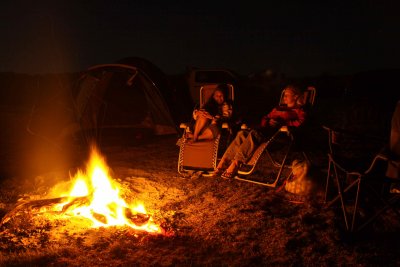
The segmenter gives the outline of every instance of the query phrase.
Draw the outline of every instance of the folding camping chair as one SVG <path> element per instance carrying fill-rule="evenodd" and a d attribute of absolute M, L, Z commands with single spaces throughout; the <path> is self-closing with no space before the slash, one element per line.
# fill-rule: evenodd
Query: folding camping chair
<path fill-rule="evenodd" d="M 271 138 L 260 144 L 251 157 L 246 163 L 241 166 L 235 179 L 253 183 L 270 187 L 276 187 L 283 174 L 284 169 L 289 167 L 287 163 L 289 156 L 294 150 L 294 145 L 300 147 L 299 135 L 294 132 L 300 130 L 298 129 L 293 130 L 286 126 L 282 126 Z M 277 168 L 277 172 L 276 176 L 272 182 L 257 181 L 246 177 L 249 176 L 255 171 L 257 164 L 263 154 L 266 154 L 274 167 Z M 303 93 L 302 97 L 299 101 L 307 111 L 313 107 L 316 94 L 316 90 L 315 87 L 309 86 Z M 284 151 L 284 156 L 281 158 L 274 156 L 272 152 L 267 148 L 273 143 L 283 139 L 280 138 L 284 138 L 283 142 L 285 143 L 286 147 Z M 300 150 L 303 156 L 309 163 L 310 161 L 304 150 Z M 282 91 L 279 103 L 281 106 L 283 103 L 284 91 Z"/>
<path fill-rule="evenodd" d="M 324 126 L 323 127 L 328 133 L 329 150 L 328 155 L 328 166 L 326 182 L 325 197 L 326 208 L 331 207 L 335 204 L 340 204 L 341 211 L 343 218 L 346 230 L 350 232 L 358 232 L 376 219 L 385 211 L 391 208 L 396 214 L 400 216 L 399 211 L 394 207 L 399 198 L 399 194 L 391 194 L 387 186 L 397 181 L 385 176 L 386 167 L 389 161 L 395 164 L 400 164 L 399 162 L 392 161 L 384 147 L 382 140 L 369 136 L 352 132 L 347 130 Z"/>
<path fill-rule="evenodd" d="M 217 137 L 212 140 L 200 140 L 196 142 L 188 142 L 187 135 L 186 133 L 190 132 L 191 123 L 181 123 L 180 128 L 184 130 L 180 142 L 180 147 L 178 163 L 178 173 L 184 176 L 196 172 L 200 172 L 203 176 L 212 175 L 212 172 L 215 170 L 218 157 L 226 147 L 228 142 L 229 144 L 232 133 L 232 128 L 229 122 L 224 122 L 222 125 L 222 132 Z M 200 106 L 204 105 L 212 95 L 218 84 L 209 84 L 201 86 L 200 90 Z M 232 84 L 227 84 L 228 92 L 224 93 L 232 103 L 234 100 L 234 88 Z"/>

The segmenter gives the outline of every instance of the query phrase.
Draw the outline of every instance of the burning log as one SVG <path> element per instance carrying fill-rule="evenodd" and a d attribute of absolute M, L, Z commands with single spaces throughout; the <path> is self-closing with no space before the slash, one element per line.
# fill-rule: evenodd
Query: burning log
<path fill-rule="evenodd" d="M 22 212 L 25 212 L 29 211 L 30 212 L 38 208 L 42 208 L 46 206 L 63 203 L 63 202 L 67 201 L 68 197 L 59 197 L 61 198 L 45 199 L 41 200 L 25 201 L 21 202 L 23 203 L 18 203 L 14 208 L 3 217 L 0 223 L 0 226 L 6 223 L 12 218 L 16 216 Z"/>
<path fill-rule="evenodd" d="M 127 208 L 125 208 L 125 215 L 127 219 L 128 219 L 134 224 L 138 226 L 144 225 L 145 224 L 149 221 L 150 217 L 148 214 L 139 213 L 133 214 L 131 210 Z"/>
<path fill-rule="evenodd" d="M 82 197 L 77 197 L 70 199 L 69 198 L 69 202 L 63 206 L 62 211 L 64 213 L 71 209 L 82 206 L 87 205 L 90 203 L 90 196 L 84 196 Z"/>
<path fill-rule="evenodd" d="M 89 202 L 89 196 L 85 196 L 83 197 L 77 197 L 73 198 L 69 197 L 62 197 L 49 199 L 45 199 L 28 201 L 23 201 L 22 203 L 18 203 L 14 208 L 3 217 L 0 223 L 0 226 L 8 222 L 9 220 L 23 212 L 29 212 L 35 214 L 41 213 L 46 208 L 50 208 L 55 205 L 64 203 L 68 201 L 70 202 L 65 205 L 61 211 L 57 211 L 60 213 L 64 213 L 73 206 L 80 206 L 85 204 Z"/>
<path fill-rule="evenodd" d="M 19 203 L 9 212 L 3 217 L 0 223 L 0 226 L 8 222 L 12 218 L 17 216 L 22 213 L 29 213 L 38 214 L 43 212 L 47 212 L 51 209 L 56 205 L 68 202 L 68 203 L 64 205 L 60 211 L 54 211 L 61 214 L 68 212 L 68 211 L 81 206 L 84 206 L 90 203 L 90 196 L 84 196 L 82 197 L 63 197 L 48 199 L 26 201 Z M 135 225 L 139 227 L 146 224 L 150 220 L 150 215 L 142 213 L 133 213 L 131 209 L 127 208 L 124 208 L 124 213 L 127 219 L 128 219 Z M 104 224 L 107 224 L 107 217 L 99 213 L 93 212 L 92 213 L 93 218 Z"/>
<path fill-rule="evenodd" d="M 92 213 L 93 218 L 94 218 L 98 221 L 104 224 L 107 224 L 107 217 L 99 213 L 93 212 Z"/>

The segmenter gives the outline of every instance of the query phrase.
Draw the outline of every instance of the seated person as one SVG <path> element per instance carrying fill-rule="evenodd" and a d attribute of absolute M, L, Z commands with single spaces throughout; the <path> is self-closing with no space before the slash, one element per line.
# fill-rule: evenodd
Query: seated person
<path fill-rule="evenodd" d="M 220 84 L 215 90 L 209 100 L 199 109 L 195 109 L 193 112 L 193 118 L 195 121 L 193 133 L 188 133 L 187 138 L 192 139 L 192 142 L 195 142 L 199 140 L 211 140 L 217 137 L 220 132 L 222 122 L 228 120 L 232 115 L 232 105 L 229 100 L 226 99 L 225 93 L 228 89 L 225 84 Z"/>
<path fill-rule="evenodd" d="M 249 130 L 243 130 L 239 131 L 235 138 L 231 143 L 225 152 L 215 171 L 215 175 L 222 175 L 223 178 L 233 178 L 242 164 L 247 162 L 251 157 L 253 153 L 259 145 L 273 134 L 282 126 L 288 126 L 297 127 L 303 124 L 305 120 L 306 114 L 302 106 L 298 102 L 302 94 L 297 87 L 290 85 L 284 88 L 284 94 L 283 98 L 284 106 L 275 107 L 272 111 L 263 117 L 260 125 L 257 129 Z"/>

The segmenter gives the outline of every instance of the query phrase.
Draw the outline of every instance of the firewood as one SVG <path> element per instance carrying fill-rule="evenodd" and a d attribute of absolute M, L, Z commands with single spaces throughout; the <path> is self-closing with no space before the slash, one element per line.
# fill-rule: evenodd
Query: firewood
<path fill-rule="evenodd" d="M 151 217 L 147 214 L 139 213 L 133 214 L 131 210 L 127 208 L 125 208 L 125 215 L 127 219 L 128 219 L 133 223 L 138 226 L 140 226 L 146 224 L 150 218 Z"/>
<path fill-rule="evenodd" d="M 50 207 L 54 205 L 69 201 L 69 203 L 64 206 L 61 212 L 62 213 L 66 212 L 71 206 L 80 206 L 86 204 L 89 199 L 88 195 L 83 197 L 77 197 L 73 198 L 67 197 L 63 197 L 48 199 L 44 199 L 28 201 L 24 201 L 16 204 L 14 208 L 3 217 L 0 223 L 0 226 L 8 222 L 12 218 L 19 215 L 20 213 L 25 212 L 36 214 L 41 212 L 45 207 Z"/>
<path fill-rule="evenodd" d="M 62 212 L 64 213 L 71 209 L 72 208 L 74 208 L 86 205 L 87 203 L 88 205 L 90 201 L 90 197 L 88 196 L 84 196 L 82 197 L 78 197 L 71 199 L 70 200 L 68 203 L 63 206 Z"/>
<path fill-rule="evenodd" d="M 99 213 L 97 213 L 93 211 L 92 210 L 92 214 L 93 218 L 94 218 L 98 221 L 104 224 L 107 224 L 107 217 Z"/>

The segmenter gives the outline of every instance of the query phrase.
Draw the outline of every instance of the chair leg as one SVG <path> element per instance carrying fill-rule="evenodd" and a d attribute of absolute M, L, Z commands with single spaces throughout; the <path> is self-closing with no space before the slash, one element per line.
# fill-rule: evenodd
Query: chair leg
<path fill-rule="evenodd" d="M 280 166 L 279 169 L 278 173 L 274 181 L 275 182 L 270 183 L 260 182 L 249 179 L 239 177 L 237 176 L 233 178 L 237 180 L 249 182 L 257 184 L 275 188 L 277 186 L 280 179 L 282 175 L 284 169 L 286 165 L 287 158 L 290 152 L 292 147 L 292 143 L 291 143 L 288 148 L 282 161 L 279 165 Z"/>
<path fill-rule="evenodd" d="M 336 181 L 336 183 L 338 194 L 331 200 L 326 205 L 326 207 L 330 207 L 339 200 L 340 200 L 341 207 L 345 223 L 346 230 L 353 232 L 355 228 L 355 224 L 359 201 L 360 188 L 361 176 L 356 173 L 350 174 L 346 174 L 347 181 L 351 176 L 356 176 L 356 180 L 351 183 L 345 188 L 343 190 L 343 186 L 341 183 L 338 175 L 338 171 L 335 165 L 333 163 L 334 174 L 333 176 Z M 354 209 L 351 214 L 348 214 L 346 207 L 345 194 L 351 189 L 355 186 L 357 184 L 355 203 L 353 206 Z M 349 224 L 348 215 L 352 215 L 351 227 Z"/>
<path fill-rule="evenodd" d="M 331 178 L 331 174 L 332 162 L 330 161 L 329 160 L 328 167 L 326 182 L 325 195 L 325 199 L 324 203 L 326 204 L 327 203 L 328 195 L 329 187 L 329 183 Z"/>
<path fill-rule="evenodd" d="M 334 163 L 330 162 L 328 172 L 328 174 L 327 181 L 331 175 L 335 181 L 336 180 L 337 191 L 337 195 L 331 200 L 327 203 L 326 202 L 326 207 L 330 207 L 331 206 L 339 200 L 340 200 L 340 203 L 345 223 L 346 229 L 347 230 L 349 230 L 349 226 L 347 217 L 347 213 L 345 205 L 345 201 L 343 196 L 344 194 L 351 187 L 347 187 L 344 191 L 342 188 L 342 185 L 339 178 L 339 174 L 336 166 Z M 333 167 L 333 175 L 331 172 L 331 167 Z M 326 191 L 326 196 L 327 194 L 328 188 L 327 186 Z"/>
<path fill-rule="evenodd" d="M 385 205 L 376 212 L 367 220 L 361 225 L 357 228 L 357 231 L 361 231 L 364 227 L 368 225 L 378 218 L 380 214 L 391 208 L 399 217 L 400 219 L 400 213 L 398 209 L 394 207 L 394 203 L 395 204 L 400 200 L 400 196 L 399 195 L 395 195 L 389 199 L 385 199 L 381 194 L 379 194 L 371 185 L 367 184 L 364 186 L 368 186 L 369 191 L 373 193 L 373 194 Z"/>
<path fill-rule="evenodd" d="M 291 150 L 292 144 L 290 144 L 286 154 L 285 155 L 280 168 L 278 174 L 274 183 L 275 187 L 276 186 L 278 182 L 282 175 L 283 170 L 285 166 L 288 155 L 289 154 Z"/>
<path fill-rule="evenodd" d="M 329 206 L 335 202 L 336 202 L 337 199 L 340 199 L 342 211 L 344 218 L 347 231 L 348 229 L 349 231 L 349 226 L 347 216 L 347 212 L 345 206 L 345 202 L 343 196 L 343 192 L 341 183 L 339 180 L 338 172 L 335 164 L 334 167 L 334 173 L 337 184 L 338 192 L 338 196 L 332 200 L 328 206 Z"/>
<path fill-rule="evenodd" d="M 351 232 L 355 231 L 354 230 L 355 225 L 356 217 L 358 206 L 359 197 L 360 191 L 361 181 L 361 177 L 358 177 L 357 180 L 358 181 L 357 188 L 356 197 L 354 207 L 352 222 L 351 228 Z"/>

